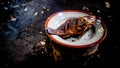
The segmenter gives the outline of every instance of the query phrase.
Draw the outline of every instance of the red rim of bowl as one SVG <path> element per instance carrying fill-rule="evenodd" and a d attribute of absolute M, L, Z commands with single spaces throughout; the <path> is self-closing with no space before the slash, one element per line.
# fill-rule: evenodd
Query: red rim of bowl
<path fill-rule="evenodd" d="M 107 34 L 107 28 L 105 24 L 104 25 L 103 20 L 101 23 L 104 29 L 104 33 L 102 37 L 98 40 L 92 43 L 85 45 L 76 46 L 68 44 L 63 43 L 53 38 L 51 34 L 49 34 L 46 32 L 50 39 L 57 43 L 58 44 L 65 47 L 76 48 L 83 48 L 87 47 L 94 46 L 102 42 L 105 38 Z M 82 12 L 90 15 L 92 14 L 81 10 L 62 10 L 64 11 L 57 12 L 48 17 L 48 18 L 45 23 L 45 27 L 47 27 L 50 19 L 56 15 L 57 14 L 63 12 Z M 46 31 L 46 30 L 45 29 L 45 31 Z"/>

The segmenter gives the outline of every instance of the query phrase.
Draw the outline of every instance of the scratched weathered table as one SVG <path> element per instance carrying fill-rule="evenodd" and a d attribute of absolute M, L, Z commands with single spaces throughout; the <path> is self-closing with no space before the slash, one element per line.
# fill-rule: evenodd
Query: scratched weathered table
<path fill-rule="evenodd" d="M 119 55 L 118 57 L 120 46 L 119 48 L 120 38 L 120 32 L 118 31 L 114 31 L 119 29 L 119 17 L 116 15 L 119 11 L 115 9 L 115 1 L 111 0 L 89 0 L 40 0 L 0 0 L 0 68 L 8 68 L 13 67 L 17 68 L 30 67 L 43 67 L 62 68 L 66 67 L 73 68 L 78 67 L 82 68 L 89 67 L 96 67 L 113 66 L 115 67 L 120 65 L 116 62 L 119 60 Z M 62 11 L 63 10 L 82 10 L 86 11 L 91 12 L 96 15 L 101 17 L 106 25 L 108 30 L 108 33 L 106 39 L 101 43 L 100 43 L 98 48 L 96 52 L 88 56 L 81 56 L 81 52 L 84 50 L 78 49 L 71 49 L 62 47 L 50 40 L 47 36 L 44 29 L 44 25 L 47 18 L 52 14 L 56 12 Z"/>

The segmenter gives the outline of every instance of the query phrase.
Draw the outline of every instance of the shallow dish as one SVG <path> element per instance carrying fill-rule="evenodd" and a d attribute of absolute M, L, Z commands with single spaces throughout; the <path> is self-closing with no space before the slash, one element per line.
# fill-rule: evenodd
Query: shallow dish
<path fill-rule="evenodd" d="M 107 29 L 105 25 L 102 20 L 98 19 L 97 20 L 96 22 L 93 26 L 93 28 L 91 28 L 83 35 L 77 38 L 73 38 L 73 37 L 66 39 L 64 39 L 60 37 L 57 35 L 52 35 L 47 33 L 47 30 L 46 32 L 49 38 L 58 44 L 66 47 L 77 48 L 82 48 L 96 45 L 103 41 L 105 38 L 107 34 Z M 61 25 L 68 19 L 73 17 L 77 17 L 82 16 L 90 15 L 92 14 L 84 11 L 78 10 L 65 10 L 63 11 L 62 11 L 55 13 L 48 17 L 48 18 L 45 23 L 45 28 L 50 27 L 48 28 L 56 29 Z"/>

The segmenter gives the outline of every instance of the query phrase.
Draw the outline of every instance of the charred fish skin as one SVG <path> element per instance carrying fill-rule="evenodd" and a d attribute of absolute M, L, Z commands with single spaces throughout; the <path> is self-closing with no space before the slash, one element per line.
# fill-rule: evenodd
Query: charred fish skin
<path fill-rule="evenodd" d="M 49 34 L 56 35 L 57 35 L 65 39 L 71 37 L 79 35 L 77 36 L 82 35 L 88 30 L 90 29 L 88 28 L 91 28 L 96 21 L 96 16 L 90 15 L 87 16 L 84 16 L 76 18 L 70 18 L 67 20 L 66 21 L 65 23 L 64 23 L 56 29 L 48 28 L 47 27 L 47 31 Z"/>

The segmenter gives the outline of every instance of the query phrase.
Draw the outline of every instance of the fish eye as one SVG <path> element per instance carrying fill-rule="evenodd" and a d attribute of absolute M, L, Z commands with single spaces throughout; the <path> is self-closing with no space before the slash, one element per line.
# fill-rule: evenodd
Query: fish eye
<path fill-rule="evenodd" d="M 90 16 L 90 19 L 95 19 L 95 16 Z"/>

